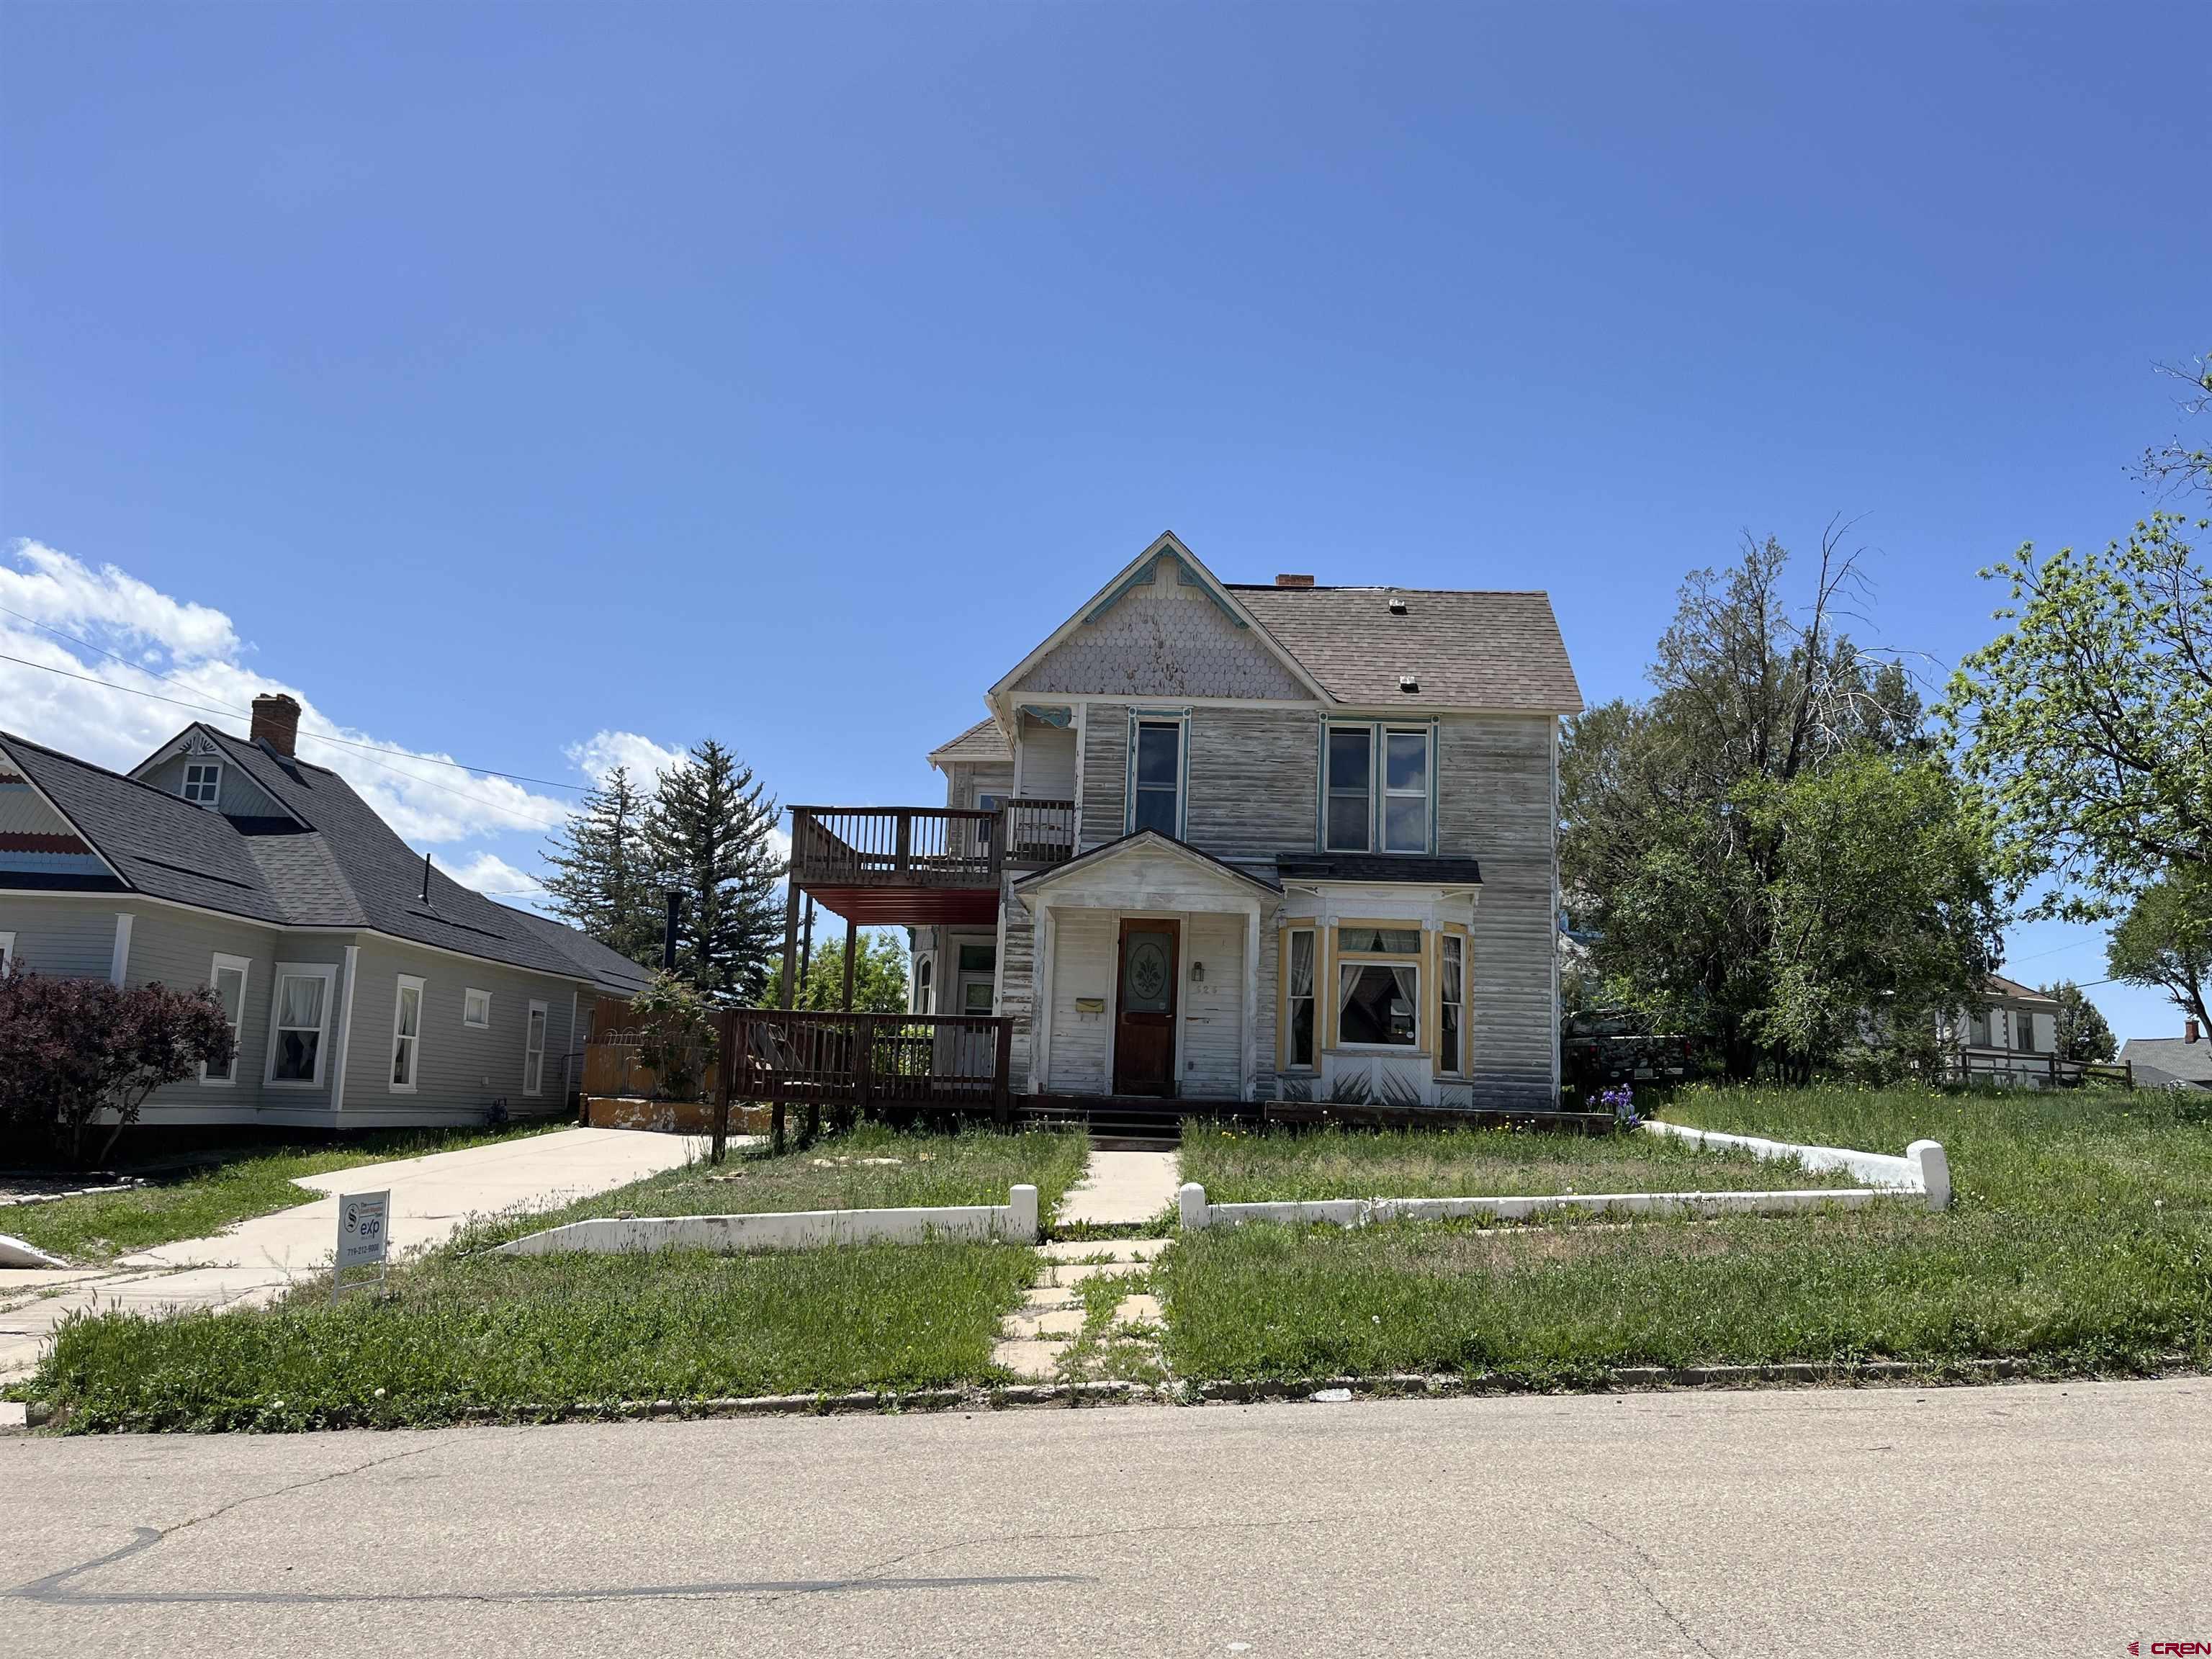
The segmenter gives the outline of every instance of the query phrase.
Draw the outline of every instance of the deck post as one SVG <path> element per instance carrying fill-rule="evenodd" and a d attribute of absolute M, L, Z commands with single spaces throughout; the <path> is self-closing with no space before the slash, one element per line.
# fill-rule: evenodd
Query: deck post
<path fill-rule="evenodd" d="M 787 911 L 780 1006 L 787 1012 L 796 1006 L 797 945 L 800 892 L 797 881 L 787 882 Z M 786 1114 L 781 1068 L 771 1095 L 771 1133 L 773 1152 L 781 1154 L 785 1149 Z"/>
<path fill-rule="evenodd" d="M 895 871 L 902 875 L 911 868 L 913 817 L 911 809 L 899 809 L 896 821 Z"/>
<path fill-rule="evenodd" d="M 992 1095 L 994 1120 L 1001 1129 L 1009 1126 L 1011 1116 L 1010 1084 L 1012 1023 L 1010 1018 L 1001 1017 L 995 1021 L 994 1068 Z"/>
<path fill-rule="evenodd" d="M 714 1113 L 710 1162 L 718 1165 L 724 1159 L 727 1140 L 731 1100 L 736 1065 L 736 1012 L 726 1009 L 716 1013 L 714 1023 L 717 1039 L 717 1080 L 713 1100 Z"/>
<path fill-rule="evenodd" d="M 857 933 L 856 924 L 848 918 L 844 948 L 842 989 L 842 1011 L 848 1013 L 854 1010 L 855 980 Z"/>

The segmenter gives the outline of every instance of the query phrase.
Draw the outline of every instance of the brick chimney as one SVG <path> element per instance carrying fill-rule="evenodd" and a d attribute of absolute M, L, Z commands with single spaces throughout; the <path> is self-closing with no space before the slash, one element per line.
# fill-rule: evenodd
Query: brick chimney
<path fill-rule="evenodd" d="M 2185 1019 L 2184 1037 L 2185 1042 L 2193 1044 L 2200 1040 L 2201 1034 L 2198 1022 L 2194 1017 Z"/>
<path fill-rule="evenodd" d="M 1278 574 L 1274 579 L 1274 585 L 1279 588 L 1311 589 L 1315 585 L 1315 577 L 1310 574 Z"/>
<path fill-rule="evenodd" d="M 284 694 L 264 695 L 254 696 L 252 705 L 251 738 L 258 744 L 264 744 L 279 754 L 289 757 L 295 756 L 301 706 L 292 696 Z"/>

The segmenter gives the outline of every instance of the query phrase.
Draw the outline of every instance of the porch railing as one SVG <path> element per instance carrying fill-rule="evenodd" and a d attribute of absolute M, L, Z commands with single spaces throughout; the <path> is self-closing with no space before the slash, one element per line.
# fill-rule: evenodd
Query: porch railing
<path fill-rule="evenodd" d="M 1944 1055 L 1941 1067 L 1942 1081 L 1955 1083 L 2039 1081 L 2055 1087 L 2079 1086 L 2092 1082 L 2107 1082 L 2133 1087 L 2132 1063 L 2080 1061 L 2046 1053 L 1986 1048 L 1968 1046 Z"/>
<path fill-rule="evenodd" d="M 1074 804 L 1072 800 L 1016 799 L 989 809 L 894 807 L 793 806 L 792 875 L 801 886 L 994 886 L 1006 866 L 1054 865 L 1073 855 Z"/>
<path fill-rule="evenodd" d="M 1012 1020 L 1006 1018 L 743 1009 L 723 1012 L 722 1053 L 728 1061 L 732 1100 L 868 1109 L 878 1105 L 991 1110 L 1002 1121 L 1010 1115 Z"/>

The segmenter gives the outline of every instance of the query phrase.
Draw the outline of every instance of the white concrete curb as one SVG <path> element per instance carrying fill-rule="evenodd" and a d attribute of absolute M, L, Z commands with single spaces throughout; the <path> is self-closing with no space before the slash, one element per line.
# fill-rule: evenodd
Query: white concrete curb
<path fill-rule="evenodd" d="M 27 1268 L 63 1268 L 70 1265 L 61 1258 L 52 1255 L 14 1236 L 0 1234 L 0 1267 Z"/>
<path fill-rule="evenodd" d="M 532 1234 L 497 1247 L 495 1253 L 520 1255 L 576 1251 L 599 1253 L 687 1249 L 731 1254 L 756 1250 L 795 1249 L 877 1242 L 919 1243 L 933 1239 L 1034 1243 L 1038 1237 L 1038 1193 L 1033 1185 L 1016 1185 L 1006 1206 L 934 1206 L 750 1214 L 586 1219 Z"/>
<path fill-rule="evenodd" d="M 1926 1195 L 1930 1210 L 1947 1210 L 1952 1193 L 1947 1156 L 1941 1144 L 1929 1139 L 1915 1140 L 1902 1157 L 1840 1148 L 1788 1143 L 1757 1137 L 1715 1132 L 1647 1119 L 1638 1126 L 1644 1132 L 1690 1140 L 1698 1145 L 1745 1151 L 1759 1158 L 1778 1161 L 1796 1160 L 1808 1171 L 1846 1170 L 1872 1186 Z"/>
<path fill-rule="evenodd" d="M 1902 1195 L 1897 1189 L 1854 1188 L 1744 1191 L 1291 1201 L 1208 1204 L 1202 1185 L 1187 1182 L 1177 1193 L 1182 1226 L 1187 1231 L 1265 1221 L 1297 1224 L 1328 1223 L 1349 1228 L 1398 1218 L 1520 1220 L 1547 1213 L 1628 1214 L 1716 1216 L 1732 1213 L 1780 1214 L 1829 1206 L 1857 1207 Z"/>

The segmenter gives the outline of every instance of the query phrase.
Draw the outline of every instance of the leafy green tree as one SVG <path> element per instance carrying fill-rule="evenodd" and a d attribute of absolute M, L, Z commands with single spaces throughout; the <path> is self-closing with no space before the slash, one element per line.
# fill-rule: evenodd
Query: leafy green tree
<path fill-rule="evenodd" d="M 1844 608 L 1865 597 L 1855 566 L 1830 530 L 1809 606 L 1800 613 L 1784 592 L 1788 556 L 1776 541 L 1748 542 L 1732 569 L 1693 573 L 1650 671 L 1651 699 L 1602 704 L 1569 723 L 1561 757 L 1562 876 L 1571 908 L 1595 935 L 1591 951 L 1612 1001 L 1638 1009 L 1650 1022 L 1701 1038 L 1736 1079 L 1765 1064 L 1795 1076 L 1887 1030 L 1898 1037 L 1938 997 L 1961 993 L 1990 962 L 1997 911 L 1983 848 L 1953 781 L 1923 737 L 1924 710 L 1901 665 L 1863 653 L 1838 626 Z"/>
<path fill-rule="evenodd" d="M 1964 769 L 1983 797 L 2004 876 L 2022 889 L 2039 878 L 2050 883 L 2037 910 L 2079 921 L 2112 917 L 2171 870 L 2212 868 L 2212 581 L 2189 538 L 2212 527 L 2212 521 L 2159 511 L 2100 552 L 2038 556 L 2032 544 L 1982 574 L 2008 584 L 2005 634 L 1964 659 L 1948 690 L 1943 714 L 1964 743 Z M 2147 459 L 2146 471 L 2169 489 L 2186 483 L 2212 491 L 2212 453 L 2177 442 Z M 2212 399 L 2212 372 L 2198 366 L 2197 383 L 2207 394 L 2185 406 L 2199 413 Z"/>
<path fill-rule="evenodd" d="M 874 1012 L 904 1012 L 908 1005 L 908 973 L 906 951 L 893 935 L 873 930 L 862 930 L 855 948 L 854 1011 Z M 813 953 L 801 978 L 795 1006 L 806 1011 L 833 1012 L 843 1009 L 843 940 L 842 935 L 824 939 L 817 937 Z M 772 966 L 763 994 L 766 1006 L 781 1006 L 783 968 L 780 960 Z"/>
<path fill-rule="evenodd" d="M 2045 994 L 2053 997 L 2060 1004 L 2057 1021 L 2057 1054 L 2063 1059 L 2081 1061 L 2111 1061 L 2118 1052 L 2115 1036 L 2105 1018 L 2078 985 L 2069 980 L 2040 988 Z"/>
<path fill-rule="evenodd" d="M 677 973 L 714 1003 L 757 1005 L 766 982 L 771 953 L 781 949 L 784 865 L 772 842 L 780 811 L 762 782 L 726 749 L 710 738 L 661 775 L 645 834 L 658 876 L 682 901 Z"/>
<path fill-rule="evenodd" d="M 696 1099 L 719 1044 L 712 1012 L 696 989 L 676 975 L 657 972 L 651 984 L 630 1000 L 629 1012 L 639 1034 L 639 1060 L 654 1073 L 662 1098 L 681 1101 Z"/>
<path fill-rule="evenodd" d="M 586 792 L 578 808 L 556 833 L 544 859 L 553 872 L 544 884 L 560 917 L 634 961 L 653 967 L 659 963 L 665 912 L 661 885 L 655 877 L 645 828 L 651 802 L 636 789 L 628 769 L 617 766 L 599 785 Z"/>
<path fill-rule="evenodd" d="M 2107 969 L 2116 980 L 2160 990 L 2185 1014 L 2195 1017 L 2203 1030 L 2212 1033 L 2212 1008 L 2208 1008 L 2208 991 L 2212 991 L 2212 873 L 2183 870 L 2146 888 L 2110 937 L 2107 945 Z"/>

